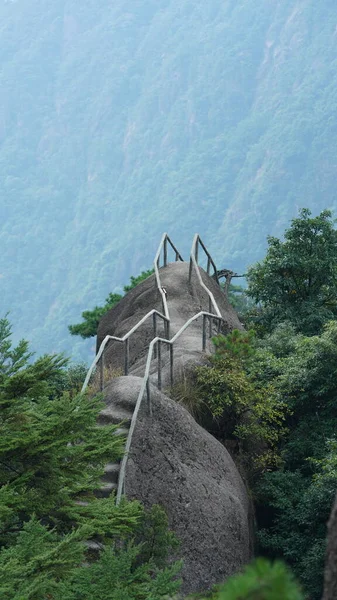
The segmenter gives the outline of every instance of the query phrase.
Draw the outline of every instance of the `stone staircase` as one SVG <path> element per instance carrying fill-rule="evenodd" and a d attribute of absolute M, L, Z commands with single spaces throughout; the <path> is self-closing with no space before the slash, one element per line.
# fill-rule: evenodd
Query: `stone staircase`
<path fill-rule="evenodd" d="M 148 402 L 150 407 L 150 385 L 169 388 L 174 378 L 172 374 L 185 364 L 185 356 L 189 355 L 189 360 L 199 360 L 200 352 L 210 352 L 212 344 L 205 339 L 215 334 L 212 318 L 217 319 L 216 324 L 224 323 L 228 330 L 242 326 L 219 286 L 215 263 L 198 235 L 194 237 L 189 262 L 185 262 L 165 233 L 154 259 L 154 274 L 142 282 L 105 315 L 100 324 L 98 334 L 99 350 L 85 380 L 82 391 L 86 389 L 94 368 L 101 365 L 124 370 L 121 380 L 131 377 L 142 377 L 143 383 L 138 398 L 134 395 L 117 394 L 114 398 L 109 398 L 109 383 L 105 384 L 101 374 L 101 388 L 107 406 L 100 413 L 98 425 L 111 424 L 119 425 L 118 431 L 126 438 L 126 451 L 121 463 L 110 463 L 106 465 L 102 481 L 102 486 L 97 492 L 98 497 L 107 497 L 117 490 L 116 501 L 118 505 L 123 492 L 126 464 L 139 409 L 145 392 L 148 396 Z M 206 271 L 199 267 L 198 257 L 201 250 L 205 253 L 207 265 Z M 169 263 L 167 253 L 170 244 L 174 252 L 175 262 Z M 212 267 L 216 275 L 215 280 L 209 275 Z M 161 251 L 164 255 L 164 265 L 160 266 Z M 210 320 L 206 335 L 206 317 Z M 168 326 L 166 337 L 163 318 Z M 104 329 L 104 334 L 100 334 L 100 327 Z"/>
<path fill-rule="evenodd" d="M 115 435 L 121 435 L 126 439 L 129 431 L 130 425 L 136 402 L 136 398 L 132 399 L 121 398 L 121 400 L 111 404 L 101 411 L 98 421 L 98 425 L 121 425 L 115 432 Z M 96 496 L 100 498 L 105 498 L 117 490 L 120 467 L 120 462 L 110 463 L 105 465 L 104 472 L 102 479 L 102 485 L 100 489 L 96 491 Z"/>

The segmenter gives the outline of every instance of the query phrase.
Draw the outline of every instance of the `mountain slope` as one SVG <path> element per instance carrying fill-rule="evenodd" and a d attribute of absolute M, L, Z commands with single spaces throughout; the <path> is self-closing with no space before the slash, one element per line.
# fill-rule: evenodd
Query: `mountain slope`
<path fill-rule="evenodd" d="M 127 282 L 129 276 L 149 266 L 163 230 L 168 231 L 186 256 L 194 231 L 200 232 L 221 266 L 240 269 L 263 255 L 267 233 L 279 235 L 300 206 L 308 206 L 316 210 L 335 206 L 335 178 L 337 169 L 334 136 L 337 126 L 336 13 L 332 0 L 316 3 L 312 0 L 258 1 L 244 0 L 167 0 L 101 1 L 98 6 L 91 0 L 75 1 L 25 0 L 1 2 L 0 99 L 0 244 L 0 312 L 10 309 L 15 328 L 30 339 L 39 351 L 69 349 L 75 355 L 87 356 L 88 347 L 68 336 L 66 324 L 77 321 L 81 311 L 103 301 L 107 294 Z"/>

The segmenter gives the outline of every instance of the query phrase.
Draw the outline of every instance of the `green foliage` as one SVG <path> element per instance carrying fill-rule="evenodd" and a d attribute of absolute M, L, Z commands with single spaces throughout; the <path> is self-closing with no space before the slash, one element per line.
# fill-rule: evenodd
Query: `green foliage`
<path fill-rule="evenodd" d="M 132 276 L 131 276 L 130 280 L 130 284 L 124 286 L 124 292 L 126 293 L 130 291 L 134 288 L 140 283 L 146 279 L 155 272 L 153 268 L 145 271 L 142 271 L 141 274 L 136 277 Z"/>
<path fill-rule="evenodd" d="M 25 366 L 33 354 L 28 349 L 28 342 L 22 339 L 14 349 L 11 342 L 12 328 L 8 320 L 8 314 L 0 320 L 0 385 L 4 382 L 5 378 L 12 376 L 24 366 Z"/>
<path fill-rule="evenodd" d="M 72 397 L 67 394 L 55 395 L 55 382 L 66 362 L 63 357 L 45 356 L 30 364 L 22 358 L 19 369 L 15 368 L 14 375 L 3 375 L 0 387 L 0 405 L 1 409 L 0 430 L 0 484 L 6 503 L 3 507 L 5 517 L 1 524 L 1 541 L 5 543 L 33 513 L 44 522 L 61 529 L 69 527 L 94 513 L 97 502 L 92 492 L 97 488 L 104 464 L 121 456 L 123 449 L 123 439 L 115 433 L 117 426 L 97 427 L 96 420 L 101 404 L 99 400 L 80 395 Z M 106 516 L 106 533 L 114 530 L 115 510 L 112 505 Z M 19 356 L 19 347 L 11 349 L 8 341 L 0 359 L 3 364 L 5 356 Z M 125 522 L 130 518 L 134 524 L 138 508 L 131 504 L 125 513 Z M 89 503 L 86 507 L 74 503 L 75 498 L 86 496 Z M 8 329 L 3 332 L 3 339 L 8 340 Z M 13 372 L 13 364 L 7 371 Z"/>
<path fill-rule="evenodd" d="M 311 212 L 307 209 L 303 209 L 298 218 L 292 220 L 291 226 L 285 233 L 283 242 L 274 237 L 268 237 L 268 251 L 265 259 L 249 269 L 247 277 L 248 281 L 248 295 L 263 306 L 259 320 L 269 332 L 276 324 L 287 320 L 293 323 L 297 330 L 309 335 L 321 332 L 324 323 L 333 318 L 337 313 L 336 295 L 337 291 L 337 232 L 334 228 L 334 222 L 330 211 L 326 210 L 316 217 L 311 217 Z"/>
<path fill-rule="evenodd" d="M 175 535 L 169 530 L 168 519 L 164 510 L 158 505 L 154 505 L 148 512 L 145 519 L 142 520 L 137 531 L 134 532 L 135 538 L 141 545 L 140 555 L 137 560 L 144 563 L 153 562 L 159 568 L 164 568 L 169 558 L 179 547 L 179 542 Z"/>
<path fill-rule="evenodd" d="M 253 330 L 249 330 L 248 332 L 235 329 L 232 332 L 225 336 L 221 335 L 212 339 L 216 349 L 216 359 L 226 355 L 230 355 L 238 359 L 246 359 L 255 353 L 255 349 L 253 345 L 253 342 L 255 338 L 255 334 Z"/>
<path fill-rule="evenodd" d="M 202 397 L 203 403 L 210 412 L 216 424 L 215 431 L 217 436 L 224 440 L 235 439 L 239 441 L 240 447 L 251 469 L 263 470 L 280 463 L 280 456 L 277 449 L 279 441 L 287 433 L 284 424 L 286 413 L 286 405 L 276 393 L 272 385 L 260 381 L 247 366 L 256 352 L 252 345 L 254 338 L 253 332 L 244 332 L 234 331 L 227 336 L 220 336 L 214 339 L 216 350 L 215 356 L 211 361 L 211 366 L 203 366 L 196 369 L 198 395 Z M 213 430 L 214 426 L 208 424 L 208 428 Z"/>
<path fill-rule="evenodd" d="M 64 369 L 60 375 L 60 380 L 56 390 L 59 392 L 66 391 L 72 396 L 80 392 L 86 376 L 88 369 L 87 365 L 82 362 L 80 363 L 73 363 L 68 366 Z"/>
<path fill-rule="evenodd" d="M 42 600 L 46 598 L 61 599 L 60 584 L 79 567 L 84 559 L 84 547 L 79 532 L 70 533 L 61 537 L 54 531 L 49 530 L 35 518 L 24 524 L 13 543 L 6 548 L 2 548 L 0 555 L 0 595 L 3 600 Z"/>
<path fill-rule="evenodd" d="M 283 470 L 285 471 L 265 474 L 256 491 L 258 502 L 258 513 L 260 528 L 258 532 L 258 538 L 261 551 L 267 552 L 269 556 L 282 556 L 291 566 L 303 585 L 310 598 L 320 600 L 322 593 L 322 586 L 325 552 L 326 525 L 334 498 L 337 484 L 337 478 L 326 480 L 318 485 L 314 478 L 305 477 L 298 471 Z"/>
<path fill-rule="evenodd" d="M 94 336 L 96 335 L 99 322 L 102 316 L 109 310 L 118 304 L 122 297 L 120 294 L 116 294 L 110 293 L 108 297 L 106 298 L 104 306 L 100 307 L 97 306 L 92 310 L 83 311 L 81 315 L 84 321 L 81 323 L 68 326 L 71 335 L 80 335 L 83 339 Z"/>
<path fill-rule="evenodd" d="M 150 598 L 157 600 L 178 589 L 179 581 L 176 577 L 181 565 L 177 562 L 167 567 L 169 553 L 176 547 L 174 537 L 167 529 L 167 518 L 162 509 L 154 506 L 148 515 L 138 502 L 122 502 L 117 508 L 113 497 L 97 499 L 93 492 L 99 488 L 104 466 L 107 462 L 120 460 L 124 446 L 124 439 L 116 433 L 117 426 L 97 426 L 97 416 L 102 405 L 99 399 L 75 394 L 83 368 L 66 369 L 66 360 L 59 356 L 45 356 L 29 364 L 28 344 L 22 342 L 16 347 L 11 347 L 9 322 L 5 319 L 1 321 L 0 356 L 0 567 L 0 596 L 6 600 L 28 600 L 96 598 L 139 600 Z M 93 556 L 86 542 L 94 541 L 103 550 L 97 550 Z M 70 382 L 70 393 L 65 389 Z"/>
<path fill-rule="evenodd" d="M 143 545 L 137 546 L 130 542 L 119 541 L 117 545 L 106 545 L 95 560 L 85 564 L 85 547 L 82 540 L 84 532 L 80 530 L 61 536 L 54 531 L 49 530 L 34 518 L 25 524 L 14 544 L 0 553 L 0 595 L 3 600 L 44 600 L 49 597 L 55 600 L 158 600 L 163 599 L 176 592 L 180 584 L 177 576 L 182 564 L 177 562 L 168 567 L 158 568 L 154 559 L 144 562 L 140 557 Z"/>
<path fill-rule="evenodd" d="M 281 325 L 261 341 L 250 369 L 261 373 L 261 380 L 272 381 L 275 388 L 289 408 L 286 423 L 290 429 L 280 448 L 283 463 L 282 470 L 263 474 L 255 489 L 259 530 L 260 551 L 274 557 L 283 557 L 293 568 L 311 599 L 318 600 L 321 596 L 327 520 L 329 516 L 337 485 L 336 472 L 336 443 L 334 437 L 337 426 L 336 352 L 337 342 L 337 321 L 332 321 L 326 324 L 321 335 L 309 337 L 295 334 L 293 329 L 287 324 Z"/>
<path fill-rule="evenodd" d="M 214 600 L 305 600 L 298 585 L 291 573 L 282 562 L 278 561 L 271 563 L 268 561 L 260 558 L 246 568 L 243 574 L 237 575 L 229 579 L 219 593 L 215 595 Z"/>
<path fill-rule="evenodd" d="M 71 578 L 61 587 L 60 600 L 107 600 L 166 600 L 178 590 L 180 581 L 175 580 L 181 565 L 177 563 L 160 571 L 156 569 L 152 562 L 136 564 L 140 549 L 131 545 L 126 549 L 120 551 L 113 548 L 107 548 L 102 551 L 100 559 L 88 567 L 77 569 Z"/>
<path fill-rule="evenodd" d="M 104 306 L 100 307 L 96 306 L 92 311 L 84 311 L 82 314 L 83 322 L 75 325 L 69 325 L 68 329 L 72 335 L 79 335 L 84 339 L 96 335 L 99 322 L 101 318 L 107 311 L 116 306 L 123 296 L 119 294 L 110 293 L 105 302 Z M 143 272 L 137 277 L 131 276 L 129 285 L 125 285 L 123 289 L 125 293 L 131 290 L 144 280 L 150 276 L 155 271 L 151 269 Z"/>

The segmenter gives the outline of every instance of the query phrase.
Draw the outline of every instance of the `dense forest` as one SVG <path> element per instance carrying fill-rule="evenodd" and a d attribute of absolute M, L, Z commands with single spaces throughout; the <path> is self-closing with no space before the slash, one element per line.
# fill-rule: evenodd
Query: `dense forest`
<path fill-rule="evenodd" d="M 137 0 L 127 4 L 122 0 L 92 2 L 33 0 L 0 2 L 0 83 L 2 92 L 0 102 L 0 315 L 10 310 L 16 341 L 23 334 L 39 352 L 67 350 L 72 356 L 87 359 L 92 345 L 70 337 L 67 327 L 84 310 L 99 304 L 110 292 L 119 293 L 129 277 L 149 268 L 162 232 L 168 230 L 185 257 L 189 250 L 192 234 L 197 230 L 205 239 L 219 266 L 240 270 L 264 255 L 266 234 L 279 235 L 300 206 L 319 210 L 334 207 L 336 166 L 334 136 L 337 125 L 336 96 L 336 14 L 333 0 L 283 0 L 279 2 L 238 0 Z"/>

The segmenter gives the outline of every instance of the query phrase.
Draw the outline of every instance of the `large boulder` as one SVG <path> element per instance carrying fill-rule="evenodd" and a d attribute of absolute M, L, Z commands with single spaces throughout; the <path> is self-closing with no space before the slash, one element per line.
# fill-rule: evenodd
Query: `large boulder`
<path fill-rule="evenodd" d="M 328 534 L 327 555 L 325 571 L 325 575 L 323 600 L 337 600 L 337 496 L 333 507 L 328 525 Z"/>
<path fill-rule="evenodd" d="M 167 393 L 162 393 L 154 386 L 159 360 L 153 357 L 150 373 L 152 408 L 152 417 L 148 414 L 146 397 L 144 397 L 136 427 L 127 464 L 125 490 L 127 497 L 139 499 L 148 507 L 157 502 L 166 509 L 171 527 L 179 536 L 184 561 L 183 578 L 183 591 L 187 593 L 204 590 L 239 570 L 250 558 L 252 545 L 249 524 L 249 501 L 245 487 L 237 469 L 227 450 L 214 438 L 199 426 L 184 408 L 169 398 L 170 380 L 170 353 L 162 349 L 162 387 Z M 129 426 L 142 381 L 149 344 L 153 337 L 153 323 L 151 318 L 130 338 L 130 376 L 113 378 L 104 389 L 106 407 L 99 417 L 105 422 L 124 422 L 123 428 Z M 202 310 L 209 311 L 209 298 L 194 272 L 189 283 L 189 263 L 173 263 L 160 270 L 161 284 L 166 290 L 171 323 L 170 338 L 193 316 Z M 162 300 L 153 275 L 129 292 L 116 307 L 104 315 L 99 325 L 97 342 L 98 348 L 106 335 L 123 336 L 153 307 L 162 313 Z M 206 360 L 208 356 L 202 350 L 202 317 L 189 327 L 174 345 L 174 378 L 176 382 L 190 369 Z M 224 333 L 242 327 L 235 312 L 216 282 L 200 268 L 201 277 L 213 294 L 224 319 L 223 326 Z M 104 356 L 104 364 L 116 376 L 116 369 L 124 366 L 123 346 L 117 342 L 111 342 Z M 115 487 L 118 476 L 118 465 L 108 465 L 104 478 L 104 487 L 101 493 L 106 494 Z M 164 337 L 163 325 L 159 324 L 158 333 Z M 212 344 L 208 341 L 207 352 L 211 352 Z M 216 334 L 216 325 L 208 334 Z"/>
<path fill-rule="evenodd" d="M 152 417 L 148 415 L 146 396 L 142 403 L 127 464 L 125 490 L 127 497 L 137 499 L 149 507 L 156 503 L 162 505 L 167 512 L 170 526 L 176 533 L 181 542 L 181 555 L 184 561 L 183 573 L 183 592 L 187 593 L 205 590 L 236 572 L 250 559 L 252 542 L 250 533 L 249 500 L 245 486 L 231 457 L 225 447 L 198 425 L 184 408 L 151 386 Z M 108 410 L 118 406 L 119 410 L 128 409 L 138 396 L 141 384 L 141 378 L 130 376 L 113 379 L 105 389 L 105 400 Z"/>
<path fill-rule="evenodd" d="M 183 262 L 175 262 L 160 270 L 161 285 L 166 289 L 168 306 L 171 320 L 171 337 L 181 328 L 188 319 L 202 310 L 209 311 L 209 297 L 201 286 L 194 269 L 189 283 L 189 263 Z M 156 283 L 154 274 L 133 289 L 112 309 L 103 316 L 99 324 L 97 336 L 97 350 L 107 334 L 121 338 L 153 308 L 163 313 L 161 296 Z M 130 361 L 131 371 L 138 375 L 143 364 L 148 351 L 148 346 L 153 336 L 153 322 L 150 317 L 133 335 L 130 339 Z M 214 296 L 224 320 L 223 331 L 228 332 L 236 328 L 243 329 L 236 313 L 223 292 L 212 278 L 200 268 L 202 279 Z M 202 318 L 191 325 L 179 340 L 177 346 L 185 353 L 200 350 L 202 346 Z M 105 364 L 112 368 L 124 368 L 124 363 L 122 348 L 120 343 L 111 341 L 105 353 Z M 164 337 L 164 331 L 163 322 L 158 320 L 158 334 Z M 214 328 L 213 334 L 217 333 Z"/>

